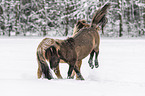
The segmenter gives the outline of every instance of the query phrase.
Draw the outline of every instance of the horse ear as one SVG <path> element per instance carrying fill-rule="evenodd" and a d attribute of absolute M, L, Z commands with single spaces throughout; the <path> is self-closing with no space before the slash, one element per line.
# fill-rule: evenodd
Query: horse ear
<path fill-rule="evenodd" d="M 60 45 L 60 43 L 56 41 L 54 42 L 58 45 Z"/>
<path fill-rule="evenodd" d="M 53 54 L 57 54 L 57 51 L 55 47 L 53 46 L 51 46 Z"/>
<path fill-rule="evenodd" d="M 46 59 L 47 59 L 52 56 L 52 51 L 50 47 L 45 50 L 45 55 Z"/>

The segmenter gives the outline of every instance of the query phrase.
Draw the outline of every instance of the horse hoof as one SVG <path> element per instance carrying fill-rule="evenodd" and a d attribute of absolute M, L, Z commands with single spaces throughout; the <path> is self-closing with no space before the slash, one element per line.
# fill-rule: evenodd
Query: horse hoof
<path fill-rule="evenodd" d="M 89 65 L 91 68 L 92 70 L 94 67 L 94 65 L 90 62 L 89 61 Z"/>
<path fill-rule="evenodd" d="M 85 80 L 83 77 L 81 78 L 76 78 L 76 80 Z"/>
<path fill-rule="evenodd" d="M 95 60 L 95 68 L 98 68 L 99 66 L 98 60 Z"/>
<path fill-rule="evenodd" d="M 83 78 L 79 79 L 82 80 L 86 80 Z"/>
<path fill-rule="evenodd" d="M 95 65 L 95 68 L 98 68 L 99 66 L 100 65 Z"/>
<path fill-rule="evenodd" d="M 71 76 L 71 79 L 74 79 L 74 76 Z"/>
<path fill-rule="evenodd" d="M 92 70 L 94 67 L 94 65 L 90 66 L 91 68 Z"/>
<path fill-rule="evenodd" d="M 73 77 L 69 76 L 68 75 L 67 79 L 73 79 Z"/>

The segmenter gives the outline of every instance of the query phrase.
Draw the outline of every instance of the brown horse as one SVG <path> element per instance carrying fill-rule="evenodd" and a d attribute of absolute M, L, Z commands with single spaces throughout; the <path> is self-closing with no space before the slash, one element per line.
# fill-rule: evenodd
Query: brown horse
<path fill-rule="evenodd" d="M 45 72 L 45 77 L 49 79 L 52 79 L 53 78 L 49 70 L 49 69 L 48 65 L 46 61 L 45 54 L 44 54 L 46 49 L 50 47 L 51 46 L 56 44 L 56 41 L 60 43 L 60 42 L 64 41 L 63 40 L 48 38 L 46 38 L 42 40 L 38 46 L 37 51 L 37 55 L 36 53 L 37 57 L 38 67 L 37 74 L 38 78 L 41 78 L 43 72 L 44 74 Z M 79 20 L 75 26 L 73 34 L 75 34 L 81 29 L 84 27 L 90 27 L 90 25 L 85 23 L 87 22 L 84 20 Z M 59 66 L 57 66 L 56 70 L 54 70 L 55 75 L 56 73 L 57 78 L 61 79 L 62 77 L 60 73 Z M 77 64 L 80 70 L 80 68 L 82 63 L 81 59 L 78 63 L 77 61 Z M 61 63 L 66 63 L 62 60 L 60 60 Z M 75 72 L 73 72 L 72 77 L 75 75 Z"/>
<path fill-rule="evenodd" d="M 105 5 L 99 10 L 96 13 L 93 17 L 91 25 L 91 27 L 81 29 L 76 35 L 71 38 L 69 38 L 61 42 L 56 42 L 56 44 L 51 46 L 46 50 L 45 55 L 46 59 L 49 60 L 50 65 L 51 69 L 53 69 L 55 70 L 59 64 L 60 60 L 61 59 L 68 63 L 69 64 L 68 77 L 68 78 L 72 78 L 71 75 L 73 70 L 75 71 L 78 77 L 78 79 L 83 80 L 85 80 L 84 79 L 79 70 L 77 63 L 78 62 L 87 56 L 91 53 L 96 53 L 98 57 L 99 49 L 99 47 L 100 39 L 98 31 L 96 28 L 99 25 L 104 25 L 104 21 L 106 21 L 106 17 L 105 16 L 110 5 L 108 2 L 106 5 Z M 95 65 L 98 67 L 98 66 L 97 62 Z M 97 61 L 99 60 L 94 60 Z M 48 73 L 43 73 L 46 74 Z M 97 59 L 96 57 L 95 59 Z"/>

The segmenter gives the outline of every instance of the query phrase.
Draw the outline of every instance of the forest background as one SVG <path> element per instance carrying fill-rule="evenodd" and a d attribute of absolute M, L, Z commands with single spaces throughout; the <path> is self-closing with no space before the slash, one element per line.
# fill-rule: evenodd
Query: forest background
<path fill-rule="evenodd" d="M 128 36 L 132 37 L 145 36 L 145 0 L 0 0 L 0 36 L 65 36 L 72 35 L 74 26 L 78 20 L 84 19 L 89 23 L 91 23 L 91 20 L 94 12 L 107 2 L 111 2 L 111 6 L 107 15 L 108 19 L 108 23 L 107 24 L 100 32 L 101 36 L 112 37 L 110 36 L 117 37 Z"/>

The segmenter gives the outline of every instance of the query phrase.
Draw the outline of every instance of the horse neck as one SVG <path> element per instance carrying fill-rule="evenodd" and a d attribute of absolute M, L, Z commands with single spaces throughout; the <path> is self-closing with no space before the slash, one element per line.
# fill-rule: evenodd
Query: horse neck
<path fill-rule="evenodd" d="M 60 48 L 59 52 L 60 58 L 64 60 L 65 61 L 67 61 L 73 57 L 75 53 L 75 51 L 74 44 L 75 46 L 74 41 L 72 41 L 69 39 L 68 39 L 64 41 L 60 44 Z"/>

